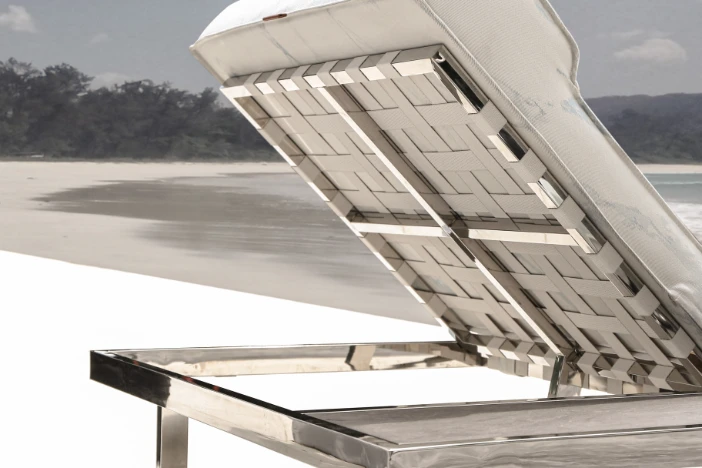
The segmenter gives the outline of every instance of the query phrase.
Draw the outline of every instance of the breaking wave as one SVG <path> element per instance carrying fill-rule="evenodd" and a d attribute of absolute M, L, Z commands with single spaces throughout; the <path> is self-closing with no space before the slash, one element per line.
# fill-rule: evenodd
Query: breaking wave
<path fill-rule="evenodd" d="M 702 241 L 702 204 L 686 203 L 669 203 L 670 207 L 676 214 L 687 226 L 700 241 Z"/>

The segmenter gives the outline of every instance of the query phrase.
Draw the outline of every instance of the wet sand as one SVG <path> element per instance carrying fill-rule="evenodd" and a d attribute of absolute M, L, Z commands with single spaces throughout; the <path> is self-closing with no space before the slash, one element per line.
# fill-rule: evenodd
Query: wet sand
<path fill-rule="evenodd" d="M 0 249 L 13 252 L 305 302 L 389 317 L 435 323 L 429 315 L 326 207 L 301 179 L 284 164 L 79 163 L 23 162 L 4 162 L 0 167 Z"/>
<path fill-rule="evenodd" d="M 164 163 L 0 162 L 0 250 L 252 293 L 391 317 L 430 323 L 434 320 L 406 291 L 327 208 L 312 190 L 284 163 L 256 164 Z M 698 236 L 702 237 L 702 199 L 695 198 L 698 175 L 679 176 L 694 179 L 678 181 L 674 167 L 651 177 L 663 195 Z"/>

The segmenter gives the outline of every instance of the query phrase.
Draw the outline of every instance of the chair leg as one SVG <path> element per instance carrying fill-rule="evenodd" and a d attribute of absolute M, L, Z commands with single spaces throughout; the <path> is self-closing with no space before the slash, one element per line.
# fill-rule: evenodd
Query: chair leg
<path fill-rule="evenodd" d="M 556 360 L 556 361 L 550 383 L 548 398 L 559 398 L 580 396 L 582 388 L 564 383 L 567 379 L 566 370 L 567 366 L 565 362 L 565 356 L 559 355 Z"/>
<path fill-rule="evenodd" d="M 157 468 L 187 468 L 188 460 L 188 418 L 180 415 L 170 410 L 158 406 L 157 421 Z"/>

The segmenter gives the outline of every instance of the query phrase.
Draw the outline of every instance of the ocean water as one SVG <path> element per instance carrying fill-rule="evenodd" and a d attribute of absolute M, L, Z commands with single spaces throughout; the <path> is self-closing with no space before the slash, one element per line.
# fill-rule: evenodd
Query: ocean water
<path fill-rule="evenodd" d="M 677 215 L 682 219 L 691 231 L 702 241 L 702 173 L 698 174 L 650 174 L 646 176 L 663 197 Z"/>

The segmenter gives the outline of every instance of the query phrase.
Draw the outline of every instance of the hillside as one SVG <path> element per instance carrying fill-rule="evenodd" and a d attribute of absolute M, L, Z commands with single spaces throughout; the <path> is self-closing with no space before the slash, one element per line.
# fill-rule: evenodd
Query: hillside
<path fill-rule="evenodd" d="M 636 163 L 653 163 L 702 164 L 702 94 L 671 94 L 660 96 L 623 96 L 605 97 L 587 100 L 589 105 Z"/>

